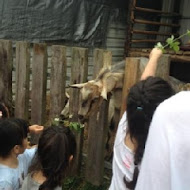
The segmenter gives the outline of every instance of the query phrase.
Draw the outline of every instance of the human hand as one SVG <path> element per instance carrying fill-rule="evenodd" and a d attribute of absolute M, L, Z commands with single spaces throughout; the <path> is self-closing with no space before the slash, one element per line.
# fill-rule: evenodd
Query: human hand
<path fill-rule="evenodd" d="M 152 58 L 159 59 L 163 53 L 161 49 L 157 48 L 153 48 L 151 52 L 150 53 L 149 58 L 152 59 Z"/>
<path fill-rule="evenodd" d="M 44 127 L 45 126 L 35 125 L 31 125 L 30 127 L 29 125 L 29 130 L 31 133 L 35 133 L 38 134 L 43 131 Z"/>

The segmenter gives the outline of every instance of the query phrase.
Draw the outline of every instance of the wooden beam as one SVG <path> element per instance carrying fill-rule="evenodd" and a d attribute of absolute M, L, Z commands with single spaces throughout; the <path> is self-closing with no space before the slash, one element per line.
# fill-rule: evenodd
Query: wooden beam
<path fill-rule="evenodd" d="M 15 113 L 15 117 L 20 118 L 27 120 L 30 118 L 28 118 L 29 114 L 29 93 L 30 73 L 30 44 L 27 42 L 16 42 L 16 86 L 15 108 L 14 113 Z"/>
<path fill-rule="evenodd" d="M 137 30 L 133 30 L 132 33 L 133 35 L 134 33 L 141 34 L 152 35 L 167 36 L 171 36 L 172 35 L 177 36 L 180 34 L 174 33 L 176 34 L 170 33 L 161 32 L 153 31 L 147 31 Z"/>
<path fill-rule="evenodd" d="M 125 53 L 127 57 L 129 52 L 129 51 L 131 47 L 131 43 L 130 43 L 132 38 L 132 34 L 131 32 L 133 28 L 133 22 L 130 21 L 134 20 L 134 8 L 136 4 L 136 0 L 128 0 L 127 16 L 127 24 L 128 28 L 127 26 L 126 36 L 125 49 Z"/>
<path fill-rule="evenodd" d="M 179 55 L 173 54 L 175 55 L 171 55 L 171 61 L 174 62 L 183 62 L 190 63 L 190 56 L 183 55 Z M 149 53 L 143 52 L 136 52 L 138 51 L 134 52 L 131 51 L 129 54 L 130 57 L 149 57 Z"/>
<path fill-rule="evenodd" d="M 156 25 L 163 26 L 174 27 L 178 28 L 181 26 L 178 24 L 173 24 L 158 22 L 150 21 L 138 19 L 134 19 L 133 21 L 134 23 L 145 24 Z"/>
<path fill-rule="evenodd" d="M 154 43 L 161 42 L 163 41 L 152 39 L 140 39 L 142 40 L 138 39 L 135 39 L 131 40 L 131 43 Z"/>
<path fill-rule="evenodd" d="M 135 9 L 133 10 L 138 11 L 150 13 L 154 13 L 168 15 L 173 16 L 177 17 L 175 16 L 179 17 L 182 16 L 178 13 L 173 12 L 169 12 L 153 9 L 151 9 L 139 7 L 135 7 Z"/>

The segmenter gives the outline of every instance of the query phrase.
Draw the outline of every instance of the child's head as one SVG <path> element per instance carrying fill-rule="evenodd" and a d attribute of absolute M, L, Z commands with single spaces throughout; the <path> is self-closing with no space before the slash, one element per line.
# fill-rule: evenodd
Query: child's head
<path fill-rule="evenodd" d="M 26 120 L 18 118 L 10 118 L 9 120 L 16 124 L 20 127 L 21 127 L 22 131 L 23 129 L 24 138 L 27 138 L 29 131 L 29 124 Z"/>
<path fill-rule="evenodd" d="M 0 121 L 0 156 L 4 158 L 8 157 L 12 153 L 18 155 L 24 152 L 25 148 L 25 137 L 24 132 L 22 127 L 21 127 L 16 123 L 10 119 L 5 119 Z"/>
<path fill-rule="evenodd" d="M 5 105 L 4 103 L 0 102 L 0 119 L 4 119 L 9 117 L 9 113 L 8 109 Z"/>
<path fill-rule="evenodd" d="M 54 189 L 56 186 L 61 185 L 61 182 L 65 174 L 70 162 L 72 159 L 75 153 L 76 147 L 76 143 L 74 135 L 72 133 L 69 128 L 61 126 L 53 126 L 44 130 L 39 140 L 38 149 L 33 163 L 30 169 L 30 172 L 33 172 L 35 170 L 41 170 L 43 174 L 46 178 L 46 180 L 40 187 L 40 189 Z"/>
<path fill-rule="evenodd" d="M 127 100 L 127 117 L 130 137 L 133 142 L 134 139 L 136 144 L 137 142 L 137 148 L 136 146 L 134 161 L 135 165 L 137 165 L 141 162 L 143 155 L 146 141 L 150 124 L 155 110 L 159 104 L 170 97 L 174 94 L 174 91 L 168 83 L 164 80 L 158 77 L 149 77 L 145 80 L 143 80 L 137 83 L 130 89 Z"/>

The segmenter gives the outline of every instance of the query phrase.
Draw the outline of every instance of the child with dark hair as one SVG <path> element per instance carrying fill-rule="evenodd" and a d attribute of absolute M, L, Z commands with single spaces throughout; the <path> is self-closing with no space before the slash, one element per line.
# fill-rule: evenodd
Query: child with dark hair
<path fill-rule="evenodd" d="M 159 58 L 162 54 L 161 50 L 154 48 L 151 53 L 149 61 L 141 78 L 141 81 L 137 83 L 130 89 L 127 100 L 127 108 L 119 124 L 114 146 L 113 169 L 113 175 L 111 185 L 109 190 L 118 190 L 135 189 L 136 182 L 138 177 L 139 170 L 145 147 L 145 145 L 152 117 L 157 106 L 166 99 L 172 96 L 174 92 L 170 85 L 165 81 L 158 77 L 154 77 L 158 62 Z"/>
<path fill-rule="evenodd" d="M 27 122 L 25 120 L 14 118 L 10 118 L 12 119 L 4 119 L 0 121 L 0 189 L 15 190 L 21 188 L 22 182 L 28 171 L 28 168 L 34 155 L 36 149 L 34 148 L 30 149 L 26 149 L 28 144 L 27 137 L 27 133 L 31 130 L 37 133 L 41 131 L 37 129 L 38 130 L 33 129 L 36 127 L 29 127 Z M 38 126 L 42 129 L 43 131 L 43 127 Z"/>
<path fill-rule="evenodd" d="M 29 170 L 29 174 L 25 179 L 21 190 L 57 190 L 61 190 L 61 183 L 66 174 L 68 168 L 72 160 L 75 153 L 76 147 L 76 142 L 74 136 L 68 127 L 60 126 L 53 126 L 44 130 L 39 140 L 38 148 L 36 154 Z"/>

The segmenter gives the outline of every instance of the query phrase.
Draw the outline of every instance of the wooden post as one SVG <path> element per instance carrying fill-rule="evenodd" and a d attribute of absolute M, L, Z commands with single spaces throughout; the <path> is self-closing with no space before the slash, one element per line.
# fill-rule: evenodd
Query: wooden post
<path fill-rule="evenodd" d="M 43 125 L 45 122 L 45 113 L 46 93 L 47 73 L 47 49 L 46 44 L 34 44 L 33 51 L 32 71 L 32 92 L 31 115 L 31 120 L 32 124 L 36 124 Z M 31 139 L 31 144 L 36 144 L 38 140 L 39 135 L 33 135 Z"/>
<path fill-rule="evenodd" d="M 95 49 L 94 52 L 94 67 L 93 78 L 95 79 L 99 73 L 100 71 L 103 67 L 106 68 L 110 67 L 111 66 L 112 58 L 111 52 L 109 51 L 104 50 L 100 49 Z"/>
<path fill-rule="evenodd" d="M 87 158 L 86 169 L 86 180 L 92 184 L 97 186 L 101 185 L 103 180 L 104 166 L 104 158 L 106 138 L 108 128 L 107 124 L 108 120 L 108 114 L 109 102 L 110 98 L 108 95 L 108 100 L 103 100 L 103 101 L 98 110 L 90 116 L 88 126 L 89 124 L 88 131 L 88 143 Z M 102 66 L 105 67 L 110 66 L 111 64 L 111 55 L 112 54 L 107 51 L 101 50 L 95 50 L 94 56 L 98 56 L 94 58 L 94 68 L 95 66 L 94 73 L 94 77 L 97 76 Z M 104 65 L 105 62 L 105 66 Z"/>
<path fill-rule="evenodd" d="M 124 77 L 124 81 L 122 95 L 122 100 L 120 116 L 122 116 L 126 109 L 126 99 L 129 92 L 129 90 L 133 84 L 134 85 L 137 82 L 138 78 L 139 69 L 140 59 L 134 58 L 126 58 L 125 73 Z"/>
<path fill-rule="evenodd" d="M 72 55 L 71 74 L 71 84 L 73 84 L 82 83 L 87 81 L 88 71 L 88 49 L 82 48 L 73 48 L 72 51 Z M 76 132 L 74 131 L 76 139 L 77 145 L 77 151 L 75 157 L 74 164 L 73 162 L 72 174 L 76 175 L 79 174 L 81 165 L 82 153 L 83 141 L 84 131 L 83 130 L 80 132 Z M 78 106 L 80 102 L 80 98 L 79 96 L 80 92 L 79 89 L 70 89 L 69 107 L 70 111 L 69 111 L 72 116 L 73 117 L 69 120 L 72 122 L 79 122 L 78 117 Z"/>
<path fill-rule="evenodd" d="M 12 66 L 13 62 L 12 49 L 12 42 L 7 40 L 0 40 L 0 101 L 4 102 L 5 104 L 8 108 L 11 114 L 12 114 Z"/>
<path fill-rule="evenodd" d="M 168 81 L 169 79 L 170 72 L 170 68 L 171 56 L 166 54 L 165 55 L 161 55 L 163 56 L 159 59 L 158 66 L 156 73 L 156 76 L 158 76 L 162 78 L 163 78 L 163 79 Z"/>
<path fill-rule="evenodd" d="M 30 73 L 30 44 L 26 42 L 16 42 L 16 90 L 15 107 L 14 114 L 15 112 L 15 117 L 22 118 L 26 120 L 28 120 L 29 93 L 29 83 L 30 77 L 29 79 Z"/>
<path fill-rule="evenodd" d="M 120 117 L 122 116 L 126 109 L 126 99 L 129 92 L 129 90 L 135 83 L 139 81 L 141 76 L 144 71 L 145 68 L 148 61 L 148 59 L 143 57 L 136 58 L 132 58 L 126 58 L 126 62 L 125 71 L 123 88 L 122 97 L 122 102 L 121 113 Z M 170 64 L 171 57 L 168 55 L 163 55 L 159 60 L 158 65 L 155 76 L 158 76 L 166 80 L 170 79 L 169 78 Z"/>
<path fill-rule="evenodd" d="M 50 118 L 59 117 L 60 114 L 63 108 L 65 100 L 65 91 L 66 73 L 66 47 L 62 46 L 59 46 L 55 45 L 57 46 L 52 46 L 52 50 L 51 69 L 50 88 Z"/>
<path fill-rule="evenodd" d="M 128 56 L 131 46 L 132 34 L 133 26 L 133 22 L 132 22 L 134 19 L 134 9 L 136 5 L 136 0 L 129 0 L 128 4 L 127 13 L 128 11 L 127 16 L 127 27 L 128 25 L 127 30 L 126 40 L 125 47 L 125 52 L 126 56 Z"/>

